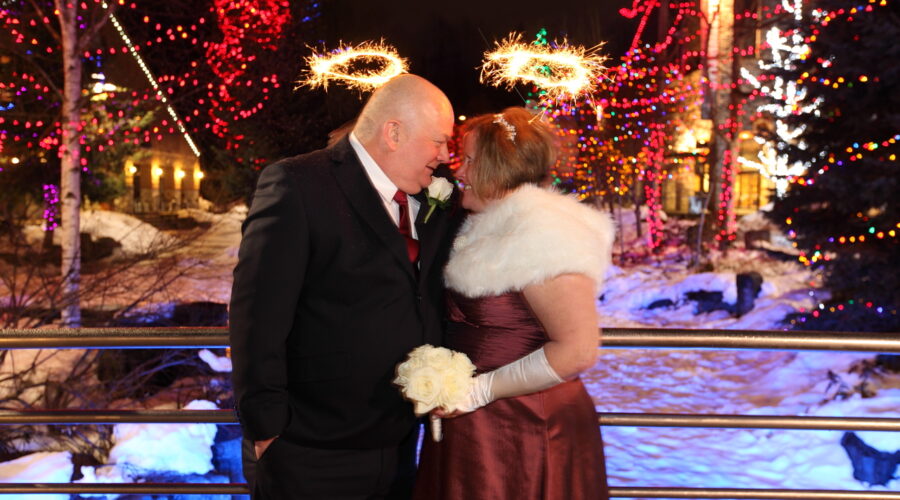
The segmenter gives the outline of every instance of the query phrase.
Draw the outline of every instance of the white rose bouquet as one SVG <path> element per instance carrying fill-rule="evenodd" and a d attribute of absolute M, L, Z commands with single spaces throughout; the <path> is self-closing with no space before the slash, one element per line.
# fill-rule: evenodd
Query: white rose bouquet
<path fill-rule="evenodd" d="M 394 383 L 399 386 L 404 397 L 414 403 L 414 413 L 421 416 L 438 407 L 450 412 L 462 409 L 474 382 L 475 366 L 465 354 L 445 348 L 425 344 L 416 348 L 409 353 L 407 360 L 398 365 Z M 432 438 L 439 442 L 441 438 L 440 419 L 432 418 L 431 423 Z"/>
<path fill-rule="evenodd" d="M 436 207 L 440 207 L 442 209 L 446 209 L 453 190 L 453 184 L 449 182 L 446 178 L 440 177 L 433 177 L 431 183 L 426 189 L 426 197 L 429 205 L 429 209 L 423 220 L 426 224 Z"/>

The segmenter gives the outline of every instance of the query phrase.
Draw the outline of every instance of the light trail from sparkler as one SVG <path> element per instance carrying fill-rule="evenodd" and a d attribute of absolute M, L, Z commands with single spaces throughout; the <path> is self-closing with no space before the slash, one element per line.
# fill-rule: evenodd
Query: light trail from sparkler
<path fill-rule="evenodd" d="M 407 72 L 408 65 L 406 59 L 400 57 L 396 50 L 382 41 L 376 42 L 369 41 L 356 46 L 341 45 L 338 49 L 327 54 L 314 54 L 304 60 L 309 66 L 309 77 L 297 83 L 313 88 L 320 87 L 327 89 L 330 82 L 339 82 L 349 87 L 364 91 L 374 90 L 395 76 Z M 364 66 L 377 66 L 377 69 L 371 69 Z M 354 69 L 355 65 L 363 68 Z"/>
<path fill-rule="evenodd" d="M 541 88 L 544 92 L 542 98 L 546 104 L 564 100 L 577 100 L 580 96 L 590 99 L 600 80 L 605 77 L 605 68 L 603 64 L 607 58 L 596 53 L 597 47 L 589 50 L 579 46 L 569 46 L 564 40 L 553 47 L 548 45 L 538 46 L 523 42 L 521 35 L 513 33 L 501 42 L 497 42 L 494 51 L 485 53 L 480 81 L 498 87 L 504 86 L 511 88 L 518 83 L 531 83 Z"/>

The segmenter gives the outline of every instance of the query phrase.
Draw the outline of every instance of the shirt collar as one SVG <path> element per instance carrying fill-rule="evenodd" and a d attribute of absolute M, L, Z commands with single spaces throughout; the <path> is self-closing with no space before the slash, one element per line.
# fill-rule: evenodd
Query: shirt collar
<path fill-rule="evenodd" d="M 391 181 L 374 159 L 370 155 L 352 131 L 349 135 L 349 142 L 363 166 L 369 178 L 376 190 L 385 202 L 392 201 L 395 194 L 398 189 L 395 184 Z"/>

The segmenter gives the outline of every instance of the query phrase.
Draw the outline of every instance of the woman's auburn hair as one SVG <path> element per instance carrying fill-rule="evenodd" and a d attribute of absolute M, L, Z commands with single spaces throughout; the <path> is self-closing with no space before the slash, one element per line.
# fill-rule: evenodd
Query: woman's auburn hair
<path fill-rule="evenodd" d="M 524 184 L 540 184 L 548 178 L 550 169 L 556 158 L 556 138 L 548 125 L 540 121 L 538 117 L 523 107 L 510 107 L 497 114 L 484 114 L 467 120 L 463 128 L 463 138 L 472 135 L 476 140 L 474 160 L 468 171 L 468 179 L 476 195 L 483 199 L 496 199 Z M 513 133 L 504 123 L 498 123 L 497 115 L 502 116 L 503 120 L 514 128 L 514 138 L 509 138 Z"/>

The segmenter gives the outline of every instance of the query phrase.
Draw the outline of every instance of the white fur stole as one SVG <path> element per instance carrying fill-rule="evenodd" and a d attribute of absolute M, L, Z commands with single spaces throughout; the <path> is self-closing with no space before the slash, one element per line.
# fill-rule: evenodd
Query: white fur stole
<path fill-rule="evenodd" d="M 573 197 L 532 185 L 523 185 L 500 200 L 489 204 L 482 212 L 470 215 L 461 228 L 455 240 L 444 275 L 448 287 L 470 298 L 502 294 L 511 291 L 519 291 L 532 284 L 537 284 L 559 275 L 569 273 L 585 274 L 595 280 L 599 289 L 610 263 L 615 231 L 612 219 L 606 214 L 580 203 Z"/>

